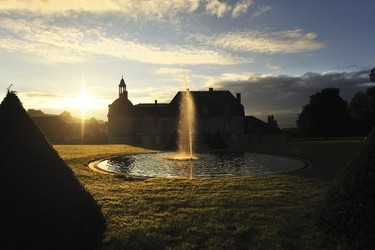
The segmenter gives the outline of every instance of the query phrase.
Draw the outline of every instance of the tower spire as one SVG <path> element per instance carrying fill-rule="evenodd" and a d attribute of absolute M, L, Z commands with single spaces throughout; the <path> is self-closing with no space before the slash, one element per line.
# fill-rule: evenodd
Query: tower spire
<path fill-rule="evenodd" d="M 127 99 L 128 98 L 128 94 L 126 90 L 126 85 L 122 74 L 122 77 L 120 81 L 119 88 L 119 96 L 120 98 L 123 97 Z"/>

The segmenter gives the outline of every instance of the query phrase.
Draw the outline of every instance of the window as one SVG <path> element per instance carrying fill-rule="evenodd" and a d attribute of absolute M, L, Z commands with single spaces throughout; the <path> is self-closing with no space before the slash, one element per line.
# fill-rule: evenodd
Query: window
<path fill-rule="evenodd" d="M 248 144 L 253 144 L 253 136 L 249 136 L 248 139 Z"/>
<path fill-rule="evenodd" d="M 134 143 L 140 145 L 142 144 L 142 140 L 141 136 L 135 136 L 134 139 Z"/>
<path fill-rule="evenodd" d="M 225 116 L 230 116 L 231 114 L 231 110 L 229 105 L 224 105 L 223 110 Z"/>
<path fill-rule="evenodd" d="M 133 125 L 134 132 L 137 133 L 142 132 L 142 121 L 140 120 L 138 120 L 134 122 Z"/>
<path fill-rule="evenodd" d="M 205 133 L 209 133 L 209 123 L 208 122 L 204 122 L 203 124 L 203 128 Z"/>
<path fill-rule="evenodd" d="M 225 132 L 230 132 L 230 123 L 231 122 L 227 121 L 225 123 Z"/>
<path fill-rule="evenodd" d="M 203 106 L 202 109 L 202 115 L 204 116 L 208 116 L 209 114 L 209 108 L 207 106 Z"/>
<path fill-rule="evenodd" d="M 163 134 L 167 132 L 168 130 L 167 122 L 166 121 L 162 121 L 161 124 L 161 130 Z"/>

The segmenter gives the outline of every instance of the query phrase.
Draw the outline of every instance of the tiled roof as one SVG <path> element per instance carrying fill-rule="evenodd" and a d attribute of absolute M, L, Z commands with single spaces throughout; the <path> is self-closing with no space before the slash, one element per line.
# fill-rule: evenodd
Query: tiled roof
<path fill-rule="evenodd" d="M 212 90 L 208 91 L 191 91 L 195 104 L 198 116 L 244 116 L 244 107 L 236 97 L 234 97 L 230 91 L 215 91 Z M 179 109 L 179 105 L 183 92 L 179 91 L 174 97 L 169 104 L 165 103 L 147 103 L 135 105 L 134 106 L 125 98 L 119 98 L 110 105 L 109 116 L 128 116 L 126 115 L 137 116 L 178 116 Z"/>
<path fill-rule="evenodd" d="M 201 116 L 223 116 L 227 115 L 234 116 L 244 116 L 244 109 L 242 104 L 232 95 L 230 91 L 215 91 L 191 91 L 194 100 L 198 115 Z M 172 100 L 170 104 L 173 109 L 178 110 L 179 103 L 183 92 L 179 91 L 176 95 Z M 226 113 L 225 109 L 230 110 Z"/>

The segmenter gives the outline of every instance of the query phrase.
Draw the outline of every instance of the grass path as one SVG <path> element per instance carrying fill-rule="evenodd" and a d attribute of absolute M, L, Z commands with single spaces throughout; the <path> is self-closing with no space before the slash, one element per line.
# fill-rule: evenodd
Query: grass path
<path fill-rule="evenodd" d="M 298 142 L 290 144 L 286 147 L 280 148 L 257 150 L 266 152 L 286 154 L 304 158 L 312 162 L 314 167 L 293 174 L 256 177 L 243 177 L 214 179 L 204 178 L 190 180 L 184 179 L 153 178 L 141 181 L 128 179 L 121 175 L 106 175 L 94 172 L 87 167 L 90 161 L 112 155 L 148 152 L 148 150 L 124 145 L 54 145 L 55 149 L 71 168 L 79 179 L 98 201 L 107 220 L 108 227 L 103 248 L 109 249 L 122 248 L 185 249 L 199 248 L 210 249 L 289 249 L 317 249 L 326 247 L 324 237 L 315 224 L 315 211 L 330 182 L 334 177 L 349 161 L 359 148 L 360 141 L 341 141 L 340 143 L 318 142 Z"/>

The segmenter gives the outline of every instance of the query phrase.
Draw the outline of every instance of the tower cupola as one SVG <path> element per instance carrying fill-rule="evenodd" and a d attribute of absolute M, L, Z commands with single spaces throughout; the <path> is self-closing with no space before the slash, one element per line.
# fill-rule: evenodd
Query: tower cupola
<path fill-rule="evenodd" d="M 128 94 L 126 90 L 126 86 L 125 82 L 123 78 L 123 75 L 119 85 L 119 97 L 122 98 L 126 98 L 126 99 L 128 98 Z"/>

